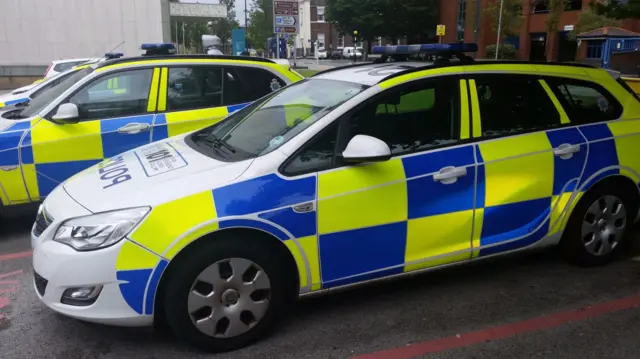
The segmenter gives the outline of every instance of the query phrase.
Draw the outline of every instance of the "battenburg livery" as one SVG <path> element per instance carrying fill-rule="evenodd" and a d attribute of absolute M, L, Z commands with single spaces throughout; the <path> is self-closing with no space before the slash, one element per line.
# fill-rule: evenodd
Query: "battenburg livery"
<path fill-rule="evenodd" d="M 212 126 L 136 148 L 114 156 L 66 180 L 44 201 L 33 230 L 35 287 L 40 298 L 50 309 L 85 321 L 142 327 L 162 318 L 180 337 L 203 349 L 217 351 L 242 347 L 265 335 L 299 295 L 544 246 L 555 246 L 575 264 L 604 265 L 622 250 L 625 235 L 638 214 L 640 173 L 640 100 L 611 72 L 582 65 L 471 61 L 456 44 L 375 50 L 389 56 L 384 61 L 329 70 L 271 93 Z M 414 54 L 431 57 L 435 63 L 412 62 Z M 44 155 L 56 156 L 55 146 Z"/>

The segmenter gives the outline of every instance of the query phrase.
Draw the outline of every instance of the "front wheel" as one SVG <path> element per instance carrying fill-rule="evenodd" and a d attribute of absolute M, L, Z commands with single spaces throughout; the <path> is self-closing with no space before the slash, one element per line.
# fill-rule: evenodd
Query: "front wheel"
<path fill-rule="evenodd" d="M 613 260 L 623 249 L 628 232 L 632 225 L 637 209 L 637 203 L 634 202 L 635 196 L 611 186 L 603 186 L 586 193 L 576 206 L 569 220 L 561 245 L 565 257 L 574 264 L 585 266 L 597 266 L 606 264 Z"/>
<path fill-rule="evenodd" d="M 169 275 L 165 293 L 165 311 L 168 324 L 179 338 L 202 350 L 212 352 L 221 352 L 234 350 L 247 346 L 260 339 L 270 332 L 285 312 L 292 297 L 292 273 L 288 273 L 283 263 L 273 251 L 264 238 L 236 238 L 207 239 L 195 250 L 189 251 L 172 270 Z"/>

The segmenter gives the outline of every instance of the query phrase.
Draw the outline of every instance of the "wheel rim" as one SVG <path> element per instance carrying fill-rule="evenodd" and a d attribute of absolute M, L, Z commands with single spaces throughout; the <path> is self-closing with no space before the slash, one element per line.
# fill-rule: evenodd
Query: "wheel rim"
<path fill-rule="evenodd" d="M 201 272 L 191 287 L 188 298 L 188 310 L 193 324 L 204 334 L 218 338 L 231 338 L 245 333 L 259 323 L 269 307 L 271 290 L 270 280 L 266 272 L 259 266 L 250 260 L 239 258 L 232 258 L 219 261 L 211 265 Z"/>
<path fill-rule="evenodd" d="M 601 256 L 608 254 L 619 244 L 622 239 L 624 231 L 627 225 L 627 213 L 624 204 L 618 197 L 611 195 L 606 195 L 593 202 L 584 217 L 582 227 L 582 234 L 583 242 L 587 251 L 592 255 Z"/>

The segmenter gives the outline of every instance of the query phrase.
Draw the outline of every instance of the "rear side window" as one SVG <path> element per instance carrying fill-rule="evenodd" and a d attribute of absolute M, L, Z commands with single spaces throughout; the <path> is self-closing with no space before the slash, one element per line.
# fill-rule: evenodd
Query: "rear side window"
<path fill-rule="evenodd" d="M 545 79 L 564 107 L 572 123 L 581 124 L 614 120 L 620 117 L 623 111 L 621 104 L 607 91 L 601 86 L 597 84 L 585 81 L 571 79 L 557 78 Z"/>
<path fill-rule="evenodd" d="M 560 116 L 551 99 L 547 94 L 537 77 L 524 75 L 479 75 L 472 78 L 476 83 L 482 127 L 482 136 L 491 138 L 545 130 L 560 126 L 561 122 Z"/>
<path fill-rule="evenodd" d="M 271 72 L 260 68 L 235 66 L 225 68 L 224 83 L 224 105 L 226 106 L 251 102 L 263 97 L 287 85 L 285 82 L 277 76 Z"/>
<path fill-rule="evenodd" d="M 222 67 L 212 66 L 194 66 L 192 67 L 183 67 L 169 68 L 167 92 L 167 111 L 181 111 L 206 108 L 218 107 L 222 105 Z"/>

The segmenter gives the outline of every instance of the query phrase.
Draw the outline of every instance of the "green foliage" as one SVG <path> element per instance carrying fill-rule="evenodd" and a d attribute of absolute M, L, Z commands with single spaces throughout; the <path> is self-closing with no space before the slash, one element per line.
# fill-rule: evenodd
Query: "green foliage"
<path fill-rule="evenodd" d="M 613 19 L 633 19 L 640 18 L 640 0 L 609 0 L 604 2 L 595 2 L 590 4 L 590 6 L 595 13 Z"/>
<path fill-rule="evenodd" d="M 616 27 L 622 25 L 622 20 L 607 17 L 607 16 L 599 14 L 592 8 L 588 8 L 581 12 L 575 25 L 574 30 L 569 33 L 569 39 L 576 39 L 577 35 L 586 32 L 594 30 L 600 28 L 610 26 Z"/>
<path fill-rule="evenodd" d="M 522 0 L 504 0 L 502 11 L 502 20 L 500 37 L 503 38 L 510 35 L 518 35 L 524 20 L 522 12 Z M 489 3 L 484 10 L 484 14 L 487 21 L 489 21 L 493 31 L 497 32 L 499 25 L 501 2 L 497 0 Z"/>
<path fill-rule="evenodd" d="M 501 44 L 499 48 L 499 54 L 498 58 L 501 59 L 508 59 L 506 60 L 516 59 L 517 55 L 517 51 L 515 47 L 510 44 Z M 491 44 L 493 45 L 488 45 L 485 49 L 486 58 L 494 59 L 496 51 L 496 44 Z"/>
<path fill-rule="evenodd" d="M 220 3 L 227 5 L 227 9 L 228 13 L 226 18 L 217 19 L 213 19 L 212 22 L 211 33 L 221 38 L 222 43 L 225 44 L 231 39 L 232 35 L 232 30 L 237 28 L 240 26 L 236 18 L 235 4 L 235 0 L 220 0 Z"/>
<path fill-rule="evenodd" d="M 172 41 L 179 43 L 181 53 L 203 53 L 202 42 L 202 34 L 213 34 L 219 37 L 224 45 L 230 41 L 232 30 L 240 26 L 235 18 L 236 14 L 235 9 L 235 0 L 220 0 L 220 3 L 227 5 L 227 18 L 211 19 L 212 25 L 208 26 L 207 22 L 197 21 L 184 21 L 172 22 L 171 27 L 171 31 Z"/>
<path fill-rule="evenodd" d="M 549 9 L 549 13 L 547 17 L 546 26 L 546 30 L 548 34 L 556 32 L 558 27 L 560 23 L 561 16 L 565 8 L 570 4 L 570 0 L 547 0 L 548 7 Z"/>
<path fill-rule="evenodd" d="M 267 47 L 267 38 L 274 36 L 273 31 L 273 0 L 252 0 L 251 9 L 249 14 L 248 37 L 249 44 L 255 47 Z"/>

